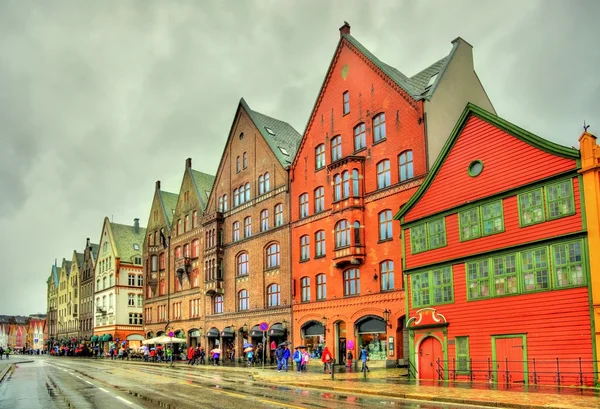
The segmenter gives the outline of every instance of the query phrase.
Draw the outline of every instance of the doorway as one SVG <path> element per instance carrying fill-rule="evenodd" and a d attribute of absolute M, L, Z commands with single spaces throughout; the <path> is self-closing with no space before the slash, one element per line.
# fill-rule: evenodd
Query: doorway
<path fill-rule="evenodd" d="M 508 335 L 504 336 L 496 336 L 492 337 L 493 341 L 493 359 L 495 370 L 495 381 L 499 383 L 510 384 L 514 383 L 527 384 L 528 378 L 526 340 L 526 335 Z"/>
<path fill-rule="evenodd" d="M 428 380 L 432 380 L 443 379 L 443 353 L 442 346 L 439 340 L 431 336 L 429 336 L 421 341 L 418 351 L 419 368 L 418 377 L 419 379 Z M 438 367 L 438 359 L 440 363 Z"/>

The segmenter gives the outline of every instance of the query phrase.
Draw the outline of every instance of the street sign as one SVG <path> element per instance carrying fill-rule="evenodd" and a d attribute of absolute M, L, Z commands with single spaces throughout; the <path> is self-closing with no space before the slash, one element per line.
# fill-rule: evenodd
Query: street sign
<path fill-rule="evenodd" d="M 169 337 L 173 338 L 174 336 L 174 334 L 171 330 L 168 335 L 169 335 Z"/>
<path fill-rule="evenodd" d="M 263 331 L 267 331 L 269 327 L 268 323 L 264 322 L 262 322 L 259 326 L 260 330 Z"/>

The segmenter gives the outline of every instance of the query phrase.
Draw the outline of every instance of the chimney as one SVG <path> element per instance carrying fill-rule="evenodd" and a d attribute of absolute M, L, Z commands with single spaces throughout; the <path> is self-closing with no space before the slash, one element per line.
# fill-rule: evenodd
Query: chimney
<path fill-rule="evenodd" d="M 134 218 L 134 231 L 136 234 L 139 233 L 139 218 Z"/>
<path fill-rule="evenodd" d="M 340 37 L 342 37 L 344 35 L 350 35 L 350 29 L 351 27 L 348 22 L 344 21 L 344 25 L 343 26 L 339 28 L 340 33 Z"/>
<path fill-rule="evenodd" d="M 191 158 L 187 158 L 186 161 L 186 168 L 191 168 L 192 166 L 192 160 Z"/>
<path fill-rule="evenodd" d="M 89 248 L 90 246 L 90 238 L 87 238 L 86 241 L 86 248 Z"/>
<path fill-rule="evenodd" d="M 160 190 L 161 186 L 161 184 L 160 180 L 157 180 L 156 183 L 156 190 Z"/>

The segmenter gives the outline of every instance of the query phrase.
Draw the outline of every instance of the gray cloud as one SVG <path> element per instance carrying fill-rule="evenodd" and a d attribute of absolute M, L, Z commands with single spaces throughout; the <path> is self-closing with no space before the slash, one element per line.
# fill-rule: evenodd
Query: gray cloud
<path fill-rule="evenodd" d="M 575 146 L 585 118 L 599 134 L 600 81 L 595 69 L 600 61 L 598 18 L 600 7 L 597 1 L 460 1 L 451 3 L 403 1 L 217 1 L 5 1 L 0 3 L 0 186 L 0 253 L 3 264 L 0 275 L 0 313 L 23 314 L 46 311 L 45 282 L 54 259 L 70 258 L 74 249 L 82 251 L 87 236 L 97 243 L 104 215 L 126 224 L 136 217 L 147 221 L 155 180 L 162 179 L 164 189 L 178 192 L 185 158 L 192 155 L 195 169 L 214 174 L 240 97 L 244 96 L 252 108 L 289 122 L 302 132 L 340 35 L 337 30 L 345 19 L 351 23 L 353 35 L 381 59 L 410 75 L 447 54 L 455 37 L 461 36 L 473 45 L 477 72 L 500 115 L 550 140 Z"/>

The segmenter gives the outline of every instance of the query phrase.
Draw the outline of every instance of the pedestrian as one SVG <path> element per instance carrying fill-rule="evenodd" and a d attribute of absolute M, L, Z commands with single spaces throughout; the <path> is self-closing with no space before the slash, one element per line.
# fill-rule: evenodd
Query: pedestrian
<path fill-rule="evenodd" d="M 200 364 L 204 364 L 203 365 L 206 363 L 205 360 L 206 353 L 204 349 L 202 348 L 200 348 Z"/>
<path fill-rule="evenodd" d="M 214 351 L 212 356 L 214 365 L 217 366 L 219 366 L 219 363 L 220 353 L 216 351 Z"/>
<path fill-rule="evenodd" d="M 307 370 L 307 365 L 310 360 L 310 355 L 307 350 L 303 350 L 305 351 L 302 351 L 301 371 L 304 372 L 308 371 Z"/>
<path fill-rule="evenodd" d="M 283 356 L 283 367 L 286 372 L 288 371 L 288 361 L 290 358 L 291 353 L 287 346 L 288 345 L 284 345 Z"/>
<path fill-rule="evenodd" d="M 277 369 L 280 373 L 283 365 L 283 350 L 281 346 L 279 346 L 275 351 L 275 357 L 277 364 Z"/>
<path fill-rule="evenodd" d="M 168 361 L 172 364 L 173 362 L 173 354 L 171 348 L 172 347 L 167 347 L 166 354 L 166 358 L 167 358 L 165 362 Z"/>
<path fill-rule="evenodd" d="M 329 350 L 327 346 L 326 345 L 323 351 L 321 359 L 324 365 L 324 373 L 331 373 L 331 362 L 333 359 L 332 355 Z"/>
<path fill-rule="evenodd" d="M 4 349 L 0 346 L 0 360 L 4 359 L 3 358 L 4 353 Z"/>
<path fill-rule="evenodd" d="M 9 358 L 9 356 L 11 352 L 11 350 L 10 346 L 6 346 L 8 347 L 5 350 L 5 354 L 7 361 Z"/>
<path fill-rule="evenodd" d="M 235 363 L 235 347 L 231 347 L 230 354 L 230 361 L 233 363 Z"/>
<path fill-rule="evenodd" d="M 352 351 L 348 351 L 347 358 L 347 367 L 351 369 L 352 368 L 352 364 L 353 356 Z"/>
<path fill-rule="evenodd" d="M 272 366 L 274 358 L 276 359 L 275 353 L 277 348 L 277 345 L 275 341 L 273 339 L 270 344 L 270 362 Z"/>
<path fill-rule="evenodd" d="M 251 350 L 247 353 L 247 361 L 249 366 L 253 364 L 254 360 L 254 352 L 255 351 Z"/>
<path fill-rule="evenodd" d="M 295 350 L 293 357 L 293 359 L 296 364 L 297 373 L 301 371 L 302 358 L 302 355 L 298 347 L 296 347 Z"/>
<path fill-rule="evenodd" d="M 361 371 L 365 371 L 370 372 L 370 368 L 369 370 L 367 363 L 368 357 L 368 352 L 366 348 L 366 344 L 365 346 L 363 346 L 360 352 L 360 356 L 362 361 L 362 367 Z"/>
<path fill-rule="evenodd" d="M 186 364 L 190 365 L 193 365 L 194 359 L 194 350 L 193 346 L 190 346 L 187 353 L 188 363 Z"/>

